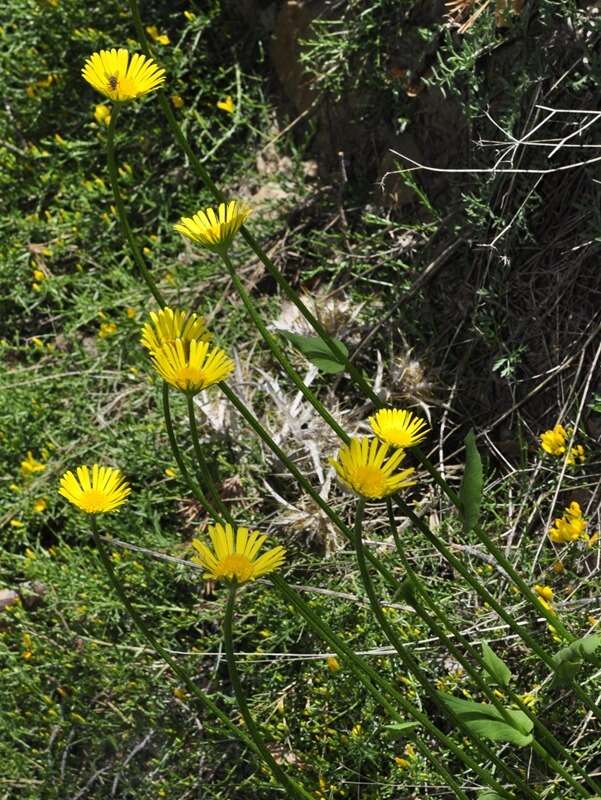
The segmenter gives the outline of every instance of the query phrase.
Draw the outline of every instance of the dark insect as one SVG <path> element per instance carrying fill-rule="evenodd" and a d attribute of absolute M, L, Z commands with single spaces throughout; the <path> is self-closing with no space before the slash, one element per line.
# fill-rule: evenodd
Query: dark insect
<path fill-rule="evenodd" d="M 118 81 L 116 76 L 112 75 L 108 78 L 109 85 L 112 91 L 114 91 L 117 89 Z"/>

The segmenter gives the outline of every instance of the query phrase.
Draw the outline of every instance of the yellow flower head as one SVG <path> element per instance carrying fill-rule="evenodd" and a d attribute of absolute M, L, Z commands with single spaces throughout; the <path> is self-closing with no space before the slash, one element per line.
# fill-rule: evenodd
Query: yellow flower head
<path fill-rule="evenodd" d="M 267 537 L 257 531 L 250 532 L 248 528 L 240 527 L 235 530 L 230 524 L 209 526 L 209 534 L 213 548 L 213 551 L 205 544 L 195 539 L 191 542 L 198 554 L 192 559 L 206 568 L 205 578 L 216 580 L 234 581 L 239 584 L 253 580 L 277 569 L 283 564 L 286 550 L 280 546 L 268 550 L 257 558 L 257 554 Z"/>
<path fill-rule="evenodd" d="M 94 116 L 96 121 L 99 125 L 104 125 L 108 126 L 110 124 L 111 116 L 110 110 L 109 106 L 103 104 L 99 104 L 95 106 Z"/>
<path fill-rule="evenodd" d="M 151 352 L 154 367 L 164 380 L 176 388 L 187 393 L 195 394 L 208 387 L 225 379 L 232 371 L 235 363 L 219 348 L 210 346 L 207 341 L 192 340 L 187 348 L 181 339 L 176 339 L 174 343 L 166 343 Z"/>
<path fill-rule="evenodd" d="M 131 490 L 120 471 L 110 467 L 104 467 L 94 464 L 90 470 L 87 466 L 81 466 L 76 469 L 77 478 L 72 471 L 67 471 L 61 479 L 59 493 L 79 509 L 87 513 L 103 513 L 113 511 L 124 503 Z"/>
<path fill-rule="evenodd" d="M 186 348 L 192 340 L 211 341 L 212 335 L 207 332 L 203 317 L 192 312 L 165 307 L 159 311 L 150 312 L 150 318 L 142 328 L 141 344 L 151 353 L 166 344 L 175 344 L 175 339 L 181 339 Z"/>
<path fill-rule="evenodd" d="M 47 502 L 45 498 L 38 498 L 34 503 L 33 510 L 37 513 L 43 513 L 47 507 Z"/>
<path fill-rule="evenodd" d="M 160 34 L 156 25 L 146 26 L 146 32 L 153 41 L 159 44 L 164 45 L 170 44 L 170 37 L 166 34 Z"/>
<path fill-rule="evenodd" d="M 184 105 L 184 101 L 182 97 L 178 94 L 174 94 L 170 96 L 170 98 L 171 102 L 175 109 L 181 109 Z"/>
<path fill-rule="evenodd" d="M 234 237 L 251 213 L 251 209 L 240 202 L 234 200 L 226 204 L 221 202 L 216 211 L 212 208 L 201 210 L 189 218 L 184 217 L 173 227 L 181 234 L 214 252 L 223 253 L 229 249 Z"/>
<path fill-rule="evenodd" d="M 563 517 L 554 520 L 554 527 L 550 528 L 549 535 L 552 542 L 559 544 L 568 543 L 577 540 L 585 535 L 588 524 L 582 515 L 582 511 L 578 502 L 572 501 L 564 511 Z"/>
<path fill-rule="evenodd" d="M 542 599 L 548 602 L 551 602 L 553 598 L 553 590 L 550 586 L 535 584 L 534 589 L 535 593 Z"/>
<path fill-rule="evenodd" d="M 21 461 L 20 467 L 22 474 L 26 477 L 45 470 L 45 465 L 33 457 L 32 451 L 28 451 L 27 456 L 23 461 Z"/>
<path fill-rule="evenodd" d="M 586 460 L 586 456 L 584 447 L 580 443 L 571 448 L 568 455 L 566 462 L 569 465 L 575 465 L 578 463 L 583 464 Z"/>
<path fill-rule="evenodd" d="M 540 439 L 542 449 L 547 453 L 554 456 L 560 456 L 565 452 L 566 446 L 566 441 L 567 433 L 565 429 L 561 424 L 556 424 L 552 430 L 548 430 L 541 434 Z"/>
<path fill-rule="evenodd" d="M 82 71 L 82 76 L 94 88 L 113 101 L 118 102 L 128 101 L 152 91 L 161 86 L 165 82 L 164 69 L 158 67 L 153 60 L 139 53 L 135 53 L 131 56 L 125 48 L 97 51 L 87 60 Z"/>
<path fill-rule="evenodd" d="M 232 96 L 228 95 L 225 100 L 221 101 L 221 100 L 216 103 L 217 108 L 231 114 L 235 108 L 234 102 Z"/>
<path fill-rule="evenodd" d="M 380 440 L 395 447 L 408 448 L 420 443 L 429 432 L 426 422 L 407 410 L 393 409 L 382 409 L 368 419 L 373 431 Z"/>
<path fill-rule="evenodd" d="M 337 459 L 329 461 L 335 469 L 341 482 L 348 488 L 363 498 L 372 499 L 383 498 L 415 483 L 409 479 L 414 472 L 413 467 L 400 472 L 394 472 L 405 457 L 405 451 L 397 448 L 390 457 L 386 459 L 390 446 L 368 437 L 351 438 L 350 444 L 341 445 Z"/>

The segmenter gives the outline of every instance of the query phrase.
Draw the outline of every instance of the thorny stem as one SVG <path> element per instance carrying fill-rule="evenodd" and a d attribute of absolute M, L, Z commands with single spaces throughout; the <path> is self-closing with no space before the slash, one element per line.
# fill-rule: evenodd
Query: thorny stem
<path fill-rule="evenodd" d="M 471 678 L 502 715 L 506 717 L 506 710 L 488 684 L 463 655 L 446 633 L 445 628 L 460 643 L 479 666 L 490 673 L 494 681 L 494 676 L 478 653 L 450 620 L 440 603 L 434 603 L 419 576 L 413 569 L 405 553 L 397 528 L 391 499 L 387 499 L 389 526 L 395 542 L 397 552 L 411 585 L 443 624 L 442 629 L 416 599 L 410 601 L 417 614 L 423 619 L 433 632 L 445 645 Z M 504 686 L 504 691 L 508 696 L 509 700 L 518 706 L 534 724 L 535 728 L 545 740 L 555 747 L 574 769 L 578 771 L 596 793 L 600 793 L 600 789 L 594 780 L 545 726 L 540 722 L 527 705 L 509 686 Z M 575 788 L 582 796 L 590 796 L 569 775 L 564 773 L 562 766 L 535 741 L 533 746 L 545 760 Z"/>
<path fill-rule="evenodd" d="M 304 382 L 293 367 L 275 339 L 266 327 L 257 311 L 251 298 L 236 273 L 233 265 L 227 254 L 223 253 L 222 257 L 227 268 L 231 279 L 251 319 L 274 356 L 297 388 L 310 403 L 324 420 L 346 444 L 349 440 L 349 437 L 313 392 Z"/>
<path fill-rule="evenodd" d="M 107 159 L 109 176 L 116 207 L 122 231 L 128 243 L 135 262 L 143 278 L 156 301 L 161 308 L 165 307 L 166 303 L 155 283 L 146 265 L 130 226 L 122 197 L 120 192 L 115 154 L 114 138 L 119 110 L 119 105 L 115 103 L 112 108 L 111 117 L 107 135 Z"/>
<path fill-rule="evenodd" d="M 475 747 L 483 756 L 487 758 L 524 792 L 526 797 L 536 798 L 536 794 L 520 779 L 516 772 L 506 765 L 496 755 L 484 742 L 481 738 L 473 734 L 458 715 L 444 705 L 419 665 L 401 641 L 393 627 L 386 618 L 373 586 L 365 558 L 365 551 L 362 540 L 362 525 L 365 500 L 358 500 L 356 510 L 354 536 L 355 552 L 361 578 L 367 594 L 372 611 L 380 626 L 400 657 L 403 664 L 417 679 L 430 698 L 464 735 L 471 739 Z M 479 775 L 493 788 L 497 790 L 501 788 L 492 774 L 479 767 Z"/>
<path fill-rule="evenodd" d="M 236 583 L 231 583 L 229 591 L 223 626 L 224 641 L 229 674 L 230 679 L 238 707 L 241 713 L 247 730 L 255 745 L 255 749 L 270 769 L 274 777 L 292 796 L 304 800 L 313 800 L 312 796 L 305 789 L 289 778 L 277 763 L 266 746 L 258 727 L 248 707 L 236 664 L 233 642 L 233 616 L 235 605 L 237 587 Z"/>
<path fill-rule="evenodd" d="M 231 524 L 233 524 L 232 516 L 220 497 L 218 490 L 211 476 L 210 471 L 203 454 L 199 438 L 195 415 L 195 411 L 193 397 L 189 394 L 186 395 L 187 400 L 188 416 L 194 451 L 200 475 L 215 507 L 219 510 L 220 514 Z"/>
<path fill-rule="evenodd" d="M 96 520 L 92 514 L 91 519 L 92 533 L 101 561 L 113 588 L 129 614 L 135 626 L 154 651 L 160 656 L 179 679 L 200 702 L 205 709 L 216 717 L 231 732 L 255 753 L 260 754 L 254 742 L 237 726 L 230 719 L 193 681 L 156 639 L 142 618 L 134 608 L 114 570 L 104 544 L 99 535 Z"/>
<path fill-rule="evenodd" d="M 189 473 L 177 442 L 173 425 L 170 406 L 169 393 L 169 386 L 167 382 L 163 382 L 162 393 L 163 412 L 168 436 L 172 452 L 174 456 L 180 472 L 193 495 L 203 508 L 215 521 L 220 522 L 221 520 L 219 515 L 207 499 L 200 486 L 193 481 Z"/>

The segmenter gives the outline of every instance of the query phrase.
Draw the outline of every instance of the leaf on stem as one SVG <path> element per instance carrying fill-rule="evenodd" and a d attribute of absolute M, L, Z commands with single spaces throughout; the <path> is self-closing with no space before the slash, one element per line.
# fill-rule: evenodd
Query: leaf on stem
<path fill-rule="evenodd" d="M 333 354 L 325 341 L 321 337 L 312 335 L 303 335 L 284 330 L 279 330 L 279 333 L 287 339 L 312 363 L 321 371 L 330 374 L 336 374 L 344 371 L 345 367 L 344 362 L 339 358 Z M 348 355 L 348 349 L 341 340 L 333 339 L 335 343 L 346 356 Z"/>
<path fill-rule="evenodd" d="M 488 644 L 483 642 L 482 647 L 483 661 L 490 675 L 499 686 L 508 686 L 512 676 L 511 672 L 505 663 L 492 649 Z"/>
<path fill-rule="evenodd" d="M 487 738 L 493 741 L 510 743 L 522 747 L 530 744 L 533 740 L 532 731 L 534 723 L 528 716 L 521 711 L 505 708 L 506 718 L 495 706 L 459 698 L 439 692 L 438 695 L 443 702 L 465 725 L 471 733 Z"/>
<path fill-rule="evenodd" d="M 578 673 L 585 662 L 596 664 L 599 660 L 596 650 L 601 646 L 601 635 L 587 635 L 565 647 L 558 651 L 552 658 L 555 668 L 555 674 L 552 685 L 555 686 L 566 686 Z"/>
<path fill-rule="evenodd" d="M 476 526 L 479 517 L 483 483 L 483 470 L 481 458 L 476 445 L 475 433 L 471 429 L 464 440 L 466 448 L 466 463 L 459 495 L 463 520 L 464 533 L 468 532 Z"/>

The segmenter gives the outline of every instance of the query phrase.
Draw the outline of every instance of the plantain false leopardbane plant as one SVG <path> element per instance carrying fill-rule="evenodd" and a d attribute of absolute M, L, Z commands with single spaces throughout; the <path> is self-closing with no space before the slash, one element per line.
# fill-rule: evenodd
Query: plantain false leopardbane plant
<path fill-rule="evenodd" d="M 124 49 L 95 52 L 83 67 L 83 79 L 113 102 L 107 132 L 107 162 L 117 215 L 134 264 L 157 304 L 141 330 L 141 343 L 148 355 L 148 364 L 162 381 L 162 408 L 171 449 L 187 489 L 212 520 L 207 536 L 194 540 L 191 566 L 203 568 L 205 577 L 225 587 L 223 638 L 232 690 L 244 724 L 239 726 L 161 645 L 132 604 L 109 559 L 99 521 L 128 501 L 132 490 L 119 470 L 101 465 L 79 466 L 63 476 L 59 491 L 77 509 L 90 517 L 92 534 L 110 583 L 142 636 L 166 663 L 207 714 L 216 718 L 228 734 L 239 739 L 270 772 L 274 783 L 286 796 L 306 800 L 316 795 L 301 770 L 283 766 L 274 756 L 261 725 L 251 711 L 236 660 L 234 626 L 241 587 L 260 578 L 265 590 L 277 592 L 285 603 L 336 656 L 336 663 L 348 669 L 381 710 L 381 724 L 393 738 L 404 740 L 438 775 L 447 797 L 491 799 L 599 797 L 601 788 L 582 753 L 568 746 L 520 692 L 509 665 L 487 642 L 477 642 L 458 628 L 450 613 L 436 601 L 413 560 L 408 542 L 420 535 L 484 605 L 494 612 L 526 653 L 551 677 L 538 700 L 554 701 L 560 688 L 574 694 L 583 711 L 601 721 L 601 709 L 575 677 L 583 663 L 595 660 L 601 637 L 575 637 L 543 594 L 530 587 L 485 529 L 479 518 L 484 479 L 475 437 L 470 431 L 465 441 L 466 463 L 459 493 L 451 487 L 421 449 L 430 432 L 425 421 L 405 409 L 385 408 L 364 374 L 353 364 L 343 343 L 333 338 L 300 298 L 247 228 L 252 208 L 235 199 L 226 199 L 197 157 L 176 120 L 162 88 L 169 78 L 151 55 L 136 0 L 128 0 L 142 53 L 131 54 Z M 330 461 L 342 487 L 355 498 L 353 518 L 347 522 L 268 432 L 228 381 L 235 364 L 194 309 L 170 308 L 146 264 L 120 191 L 115 144 L 118 116 L 141 97 L 152 94 L 157 98 L 166 120 L 193 171 L 215 197 L 216 207 L 202 209 L 174 224 L 174 231 L 220 258 L 252 324 L 284 374 L 339 439 L 339 449 Z M 239 512 L 224 502 L 209 468 L 197 428 L 194 398 L 210 389 L 223 393 L 249 428 L 278 459 L 296 483 L 353 548 L 360 580 L 374 621 L 417 690 L 411 696 L 357 653 L 282 576 L 281 568 L 292 565 L 282 544 L 267 545 L 266 534 L 250 528 Z M 297 371 L 281 342 L 268 328 L 257 305 L 236 271 L 231 244 L 239 237 L 255 253 L 287 299 L 297 307 L 314 331 L 311 336 L 292 335 L 288 341 L 325 374 L 346 374 L 374 411 L 367 421 L 373 435 L 351 437 Z M 460 515 L 464 533 L 474 536 L 520 598 L 544 620 L 561 647 L 550 653 L 541 634 L 519 620 L 510 605 L 494 596 L 484 581 L 405 499 L 409 489 L 419 496 L 421 472 L 406 463 L 413 457 Z M 443 649 L 460 665 L 478 699 L 450 693 L 437 686 L 401 635 L 388 609 L 400 597 L 408 604 Z M 175 432 L 172 399 L 174 392 L 184 395 L 194 462 L 190 465 Z M 394 571 L 366 542 L 366 532 L 390 535 L 397 559 Z M 386 508 L 387 525 L 374 524 L 371 507 Z M 401 518 L 406 532 L 398 532 Z M 527 768 L 533 758 L 537 769 Z"/>

